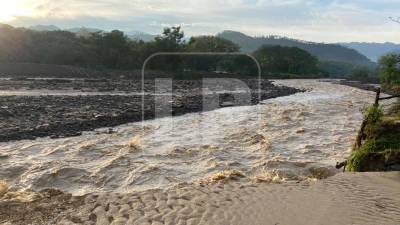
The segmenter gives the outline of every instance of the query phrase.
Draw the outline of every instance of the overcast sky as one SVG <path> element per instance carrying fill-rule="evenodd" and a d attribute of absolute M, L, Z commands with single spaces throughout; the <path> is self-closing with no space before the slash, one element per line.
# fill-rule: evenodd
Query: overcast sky
<path fill-rule="evenodd" d="M 390 41 L 400 43 L 400 24 L 391 21 L 389 17 L 400 17 L 400 0 L 356 0 L 352 1 L 342 0 L 205 0 L 131 0 L 127 1 L 123 0 L 0 0 L 0 22 L 18 26 L 28 26 L 40 24 L 52 24 L 61 28 L 84 27 L 93 27 L 107 30 L 116 29 L 127 31 L 137 30 L 155 34 L 160 33 L 163 26 L 181 25 L 188 36 L 203 34 L 213 34 L 226 30 L 234 30 L 243 32 L 250 35 L 281 35 L 304 40 L 326 42 L 358 41 L 377 42 Z"/>

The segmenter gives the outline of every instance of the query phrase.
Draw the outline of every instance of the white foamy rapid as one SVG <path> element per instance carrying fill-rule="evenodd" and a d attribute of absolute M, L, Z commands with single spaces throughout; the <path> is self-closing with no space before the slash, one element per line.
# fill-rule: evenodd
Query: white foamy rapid
<path fill-rule="evenodd" d="M 194 182 L 211 176 L 219 172 L 238 170 L 251 179 L 272 181 L 292 180 L 327 177 L 337 171 L 333 168 L 335 162 L 348 156 L 357 130 L 362 119 L 361 109 L 373 101 L 374 93 L 350 87 L 313 80 L 276 81 L 276 84 L 308 89 L 308 92 L 267 100 L 258 106 L 252 106 L 225 108 L 208 112 L 187 114 L 182 116 L 128 124 L 116 127 L 114 133 L 108 134 L 106 129 L 101 129 L 94 132 L 85 132 L 82 136 L 59 139 L 40 138 L 34 141 L 29 140 L 4 143 L 0 143 L 0 180 L 6 180 L 13 188 L 38 190 L 46 188 L 56 188 L 78 195 L 90 192 L 105 191 L 128 192 L 145 189 L 170 187 L 183 182 Z"/>

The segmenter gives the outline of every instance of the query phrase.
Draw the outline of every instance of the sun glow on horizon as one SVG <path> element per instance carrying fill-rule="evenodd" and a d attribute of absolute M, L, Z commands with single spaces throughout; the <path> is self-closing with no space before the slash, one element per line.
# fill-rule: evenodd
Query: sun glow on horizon
<path fill-rule="evenodd" d="M 35 15 L 35 11 L 32 2 L 28 0 L 11 0 L 13 1 L 7 0 L 0 0 L 0 22 L 8 22 L 13 20 L 17 17 L 26 16 L 33 16 Z"/>

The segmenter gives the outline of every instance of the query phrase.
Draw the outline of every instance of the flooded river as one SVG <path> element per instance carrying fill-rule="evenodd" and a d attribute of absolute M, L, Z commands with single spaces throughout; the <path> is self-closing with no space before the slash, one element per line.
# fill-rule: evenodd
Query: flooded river
<path fill-rule="evenodd" d="M 255 181 L 283 182 L 326 177 L 338 172 L 334 168 L 335 163 L 348 156 L 362 118 L 361 110 L 373 101 L 374 93 L 350 87 L 314 80 L 286 80 L 275 82 L 276 84 L 306 89 L 310 91 L 289 96 L 266 100 L 261 105 L 225 108 L 202 113 L 192 113 L 170 118 L 164 118 L 146 121 L 142 123 L 131 123 L 116 127 L 110 133 L 107 128 L 85 133 L 81 136 L 61 139 L 40 138 L 33 141 L 29 140 L 0 143 L 0 179 L 5 180 L 15 189 L 23 190 L 34 189 L 55 188 L 78 195 L 91 192 L 112 191 L 123 193 L 155 188 L 166 188 L 185 182 L 197 182 L 211 177 L 220 172 L 236 171 Z"/>

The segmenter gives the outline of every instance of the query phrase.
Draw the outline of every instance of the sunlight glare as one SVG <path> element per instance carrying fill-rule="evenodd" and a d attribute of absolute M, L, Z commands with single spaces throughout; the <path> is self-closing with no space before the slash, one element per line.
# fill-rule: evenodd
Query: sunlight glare
<path fill-rule="evenodd" d="M 8 22 L 13 20 L 17 17 L 24 16 L 33 16 L 35 13 L 31 1 L 23 0 L 0 0 L 0 22 Z"/>

